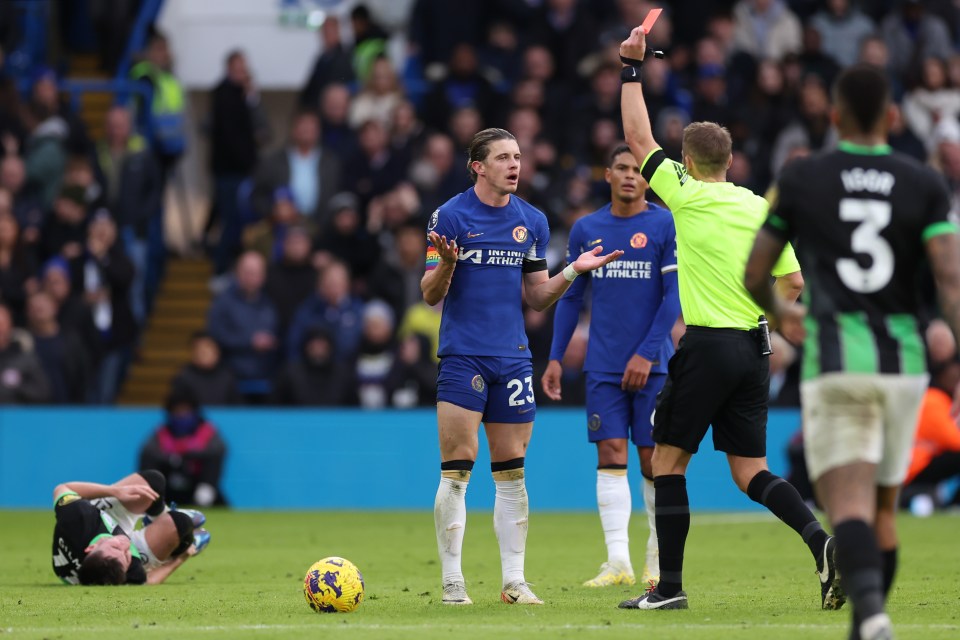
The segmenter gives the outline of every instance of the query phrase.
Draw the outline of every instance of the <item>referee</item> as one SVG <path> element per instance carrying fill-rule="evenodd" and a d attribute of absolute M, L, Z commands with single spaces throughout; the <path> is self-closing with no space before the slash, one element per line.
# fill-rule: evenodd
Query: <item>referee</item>
<path fill-rule="evenodd" d="M 769 472 L 766 459 L 766 428 L 770 370 L 757 321 L 762 311 L 743 286 L 743 273 L 752 242 L 767 213 L 766 200 L 725 180 L 732 158 L 731 138 L 727 129 L 710 122 L 693 123 L 685 129 L 682 144 L 683 164 L 669 160 L 654 140 L 642 92 L 641 67 L 646 47 L 644 31 L 638 26 L 621 45 L 622 115 L 627 144 L 641 163 L 642 175 L 673 213 L 676 228 L 681 309 L 688 329 L 668 367 L 668 378 L 657 402 L 653 435 L 655 445 L 653 460 L 656 522 L 660 552 L 660 583 L 646 593 L 620 603 L 620 609 L 688 609 L 687 595 L 682 589 L 683 550 L 691 519 L 684 472 L 712 423 L 714 448 L 727 454 L 732 476 L 737 486 L 800 534 L 816 560 L 825 604 L 833 579 L 831 566 L 822 562 L 833 543 L 791 484 Z M 779 295 L 796 301 L 803 283 L 793 249 L 785 250 L 772 271 Z"/>

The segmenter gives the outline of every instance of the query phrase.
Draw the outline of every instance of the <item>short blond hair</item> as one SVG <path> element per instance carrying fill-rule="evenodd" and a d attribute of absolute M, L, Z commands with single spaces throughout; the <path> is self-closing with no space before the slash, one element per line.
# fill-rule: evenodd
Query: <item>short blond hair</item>
<path fill-rule="evenodd" d="M 683 133 L 682 148 L 683 155 L 691 157 L 700 173 L 704 175 L 715 175 L 726 170 L 732 151 L 732 139 L 730 133 L 725 127 L 713 122 L 695 122 L 686 126 Z"/>

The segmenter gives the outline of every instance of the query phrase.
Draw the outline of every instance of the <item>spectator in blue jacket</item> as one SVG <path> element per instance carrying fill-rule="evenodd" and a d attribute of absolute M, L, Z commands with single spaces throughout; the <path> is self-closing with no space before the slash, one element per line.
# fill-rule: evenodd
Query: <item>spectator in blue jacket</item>
<path fill-rule="evenodd" d="M 287 336 L 287 353 L 291 360 L 300 359 L 305 336 L 310 329 L 325 329 L 334 336 L 336 360 L 340 362 L 349 361 L 356 355 L 361 337 L 363 304 L 361 300 L 350 293 L 350 272 L 342 262 L 332 261 L 323 270 L 318 279 L 317 290 L 297 310 Z"/>
<path fill-rule="evenodd" d="M 274 305 L 264 293 L 263 289 L 266 267 L 263 257 L 254 251 L 242 254 L 237 264 L 234 283 L 216 298 L 208 314 L 208 331 L 220 346 L 227 363 L 241 382 L 255 380 L 267 380 L 272 378 L 277 359 L 278 344 L 277 337 L 277 313 Z"/>

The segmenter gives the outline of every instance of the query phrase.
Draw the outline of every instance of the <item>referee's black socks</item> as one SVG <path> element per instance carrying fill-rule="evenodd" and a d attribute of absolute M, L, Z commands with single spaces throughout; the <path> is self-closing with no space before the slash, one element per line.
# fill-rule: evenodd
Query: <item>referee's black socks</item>
<path fill-rule="evenodd" d="M 828 536 L 817 519 L 806 505 L 796 489 L 788 481 L 765 470 L 756 474 L 748 485 L 747 494 L 754 501 L 764 506 L 799 534 L 810 550 L 815 560 L 819 562 Z"/>
<path fill-rule="evenodd" d="M 682 589 L 682 571 L 684 547 L 690 524 L 689 505 L 685 477 L 679 474 L 658 476 L 654 478 L 655 498 L 655 517 L 659 547 L 660 579 L 657 589 L 663 596 L 672 597 Z"/>

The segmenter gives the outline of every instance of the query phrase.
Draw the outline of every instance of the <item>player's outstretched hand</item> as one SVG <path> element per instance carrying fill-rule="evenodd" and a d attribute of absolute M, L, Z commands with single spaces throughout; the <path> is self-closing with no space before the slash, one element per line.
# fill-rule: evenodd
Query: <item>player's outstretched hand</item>
<path fill-rule="evenodd" d="M 446 237 L 438 234 L 433 230 L 428 234 L 428 238 L 436 249 L 439 256 L 442 261 L 448 263 L 455 264 L 457 259 L 458 249 L 455 240 L 447 241 Z"/>
<path fill-rule="evenodd" d="M 559 361 L 555 360 L 550 360 L 541 379 L 542 387 L 546 396 L 552 400 L 557 401 L 561 401 L 561 383 L 562 367 Z"/>
<path fill-rule="evenodd" d="M 649 377 L 652 366 L 652 362 L 635 353 L 630 359 L 626 365 L 622 379 L 621 386 L 622 390 L 633 392 L 639 391 L 644 388 Z"/>
<path fill-rule="evenodd" d="M 632 30 L 628 38 L 621 43 L 620 48 L 620 55 L 624 57 L 631 58 L 637 60 L 643 60 L 646 48 L 646 34 L 642 27 L 638 26 Z"/>
<path fill-rule="evenodd" d="M 573 264 L 575 271 L 580 274 L 597 269 L 622 256 L 625 252 L 621 250 L 615 250 L 605 255 L 601 255 L 603 250 L 603 246 L 598 246 L 590 251 L 582 253 Z"/>
<path fill-rule="evenodd" d="M 159 494 L 151 487 L 147 484 L 127 484 L 123 485 L 116 485 L 113 487 L 114 491 L 114 497 L 118 499 L 122 502 L 127 502 L 147 498 L 152 502 L 158 498 Z"/>

